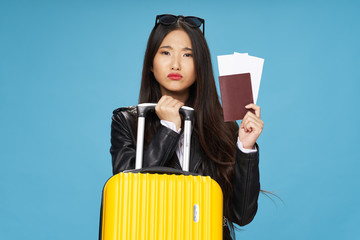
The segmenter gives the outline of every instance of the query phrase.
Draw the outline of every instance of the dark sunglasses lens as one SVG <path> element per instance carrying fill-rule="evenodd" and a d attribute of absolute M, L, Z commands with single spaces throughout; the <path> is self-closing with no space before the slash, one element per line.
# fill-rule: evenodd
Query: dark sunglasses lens
<path fill-rule="evenodd" d="M 191 17 L 187 17 L 183 20 L 186 22 L 191 26 L 194 27 L 200 27 L 202 23 L 200 19 L 199 18 Z"/>
<path fill-rule="evenodd" d="M 159 22 L 165 25 L 169 25 L 173 24 L 177 21 L 177 17 L 176 16 L 168 15 L 164 15 L 159 17 Z"/>

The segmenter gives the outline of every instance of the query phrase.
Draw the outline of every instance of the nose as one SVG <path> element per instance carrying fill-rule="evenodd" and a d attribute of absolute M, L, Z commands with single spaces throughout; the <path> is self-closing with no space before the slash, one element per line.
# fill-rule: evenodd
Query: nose
<path fill-rule="evenodd" d="M 171 70 L 177 71 L 181 70 L 181 62 L 178 56 L 174 56 L 172 60 L 171 66 Z"/>

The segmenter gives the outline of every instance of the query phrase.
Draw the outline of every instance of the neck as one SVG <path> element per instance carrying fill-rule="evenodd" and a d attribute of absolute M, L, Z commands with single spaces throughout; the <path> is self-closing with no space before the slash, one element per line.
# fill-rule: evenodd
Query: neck
<path fill-rule="evenodd" d="M 170 96 L 175 99 L 185 104 L 188 99 L 189 95 L 189 89 L 187 89 L 181 92 L 177 92 L 169 91 L 165 89 L 161 89 L 162 96 L 163 95 L 165 95 Z"/>

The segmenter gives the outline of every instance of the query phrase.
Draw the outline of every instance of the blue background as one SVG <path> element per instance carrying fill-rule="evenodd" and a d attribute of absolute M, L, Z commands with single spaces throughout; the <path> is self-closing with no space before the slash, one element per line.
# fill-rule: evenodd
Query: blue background
<path fill-rule="evenodd" d="M 261 178 L 262 188 L 273 192 L 282 198 L 283 202 L 274 198 L 274 203 L 264 195 L 260 196 L 258 213 L 253 222 L 236 234 L 240 239 L 354 239 L 360 232 L 358 225 L 360 195 L 358 173 L 360 165 L 358 150 L 359 122 L 359 82 L 360 4 L 355 1 L 259 1 L 114 1 L 34 1 L 0 0 L 0 239 L 97 239 L 100 201 L 103 184 L 111 176 L 110 139 L 110 125 L 113 108 L 137 104 L 143 57 L 147 40 L 157 14 L 168 13 L 199 16 L 206 19 L 206 36 L 212 55 L 216 80 L 218 75 L 216 56 L 237 51 L 264 58 L 265 62 L 258 101 L 265 127 L 259 140 L 261 155 Z"/>

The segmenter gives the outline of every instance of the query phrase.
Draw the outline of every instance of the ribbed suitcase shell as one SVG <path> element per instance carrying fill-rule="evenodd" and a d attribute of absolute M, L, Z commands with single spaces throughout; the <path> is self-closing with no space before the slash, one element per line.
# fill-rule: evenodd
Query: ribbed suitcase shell
<path fill-rule="evenodd" d="M 170 240 L 199 239 L 203 240 L 222 239 L 223 222 L 223 197 L 221 189 L 217 182 L 209 177 L 186 175 L 151 174 L 145 173 L 120 173 L 110 178 L 104 187 L 103 194 L 102 223 L 101 239 L 106 240 L 136 240 L 140 239 L 149 240 Z M 196 217 L 196 212 L 198 212 L 198 217 Z"/>

